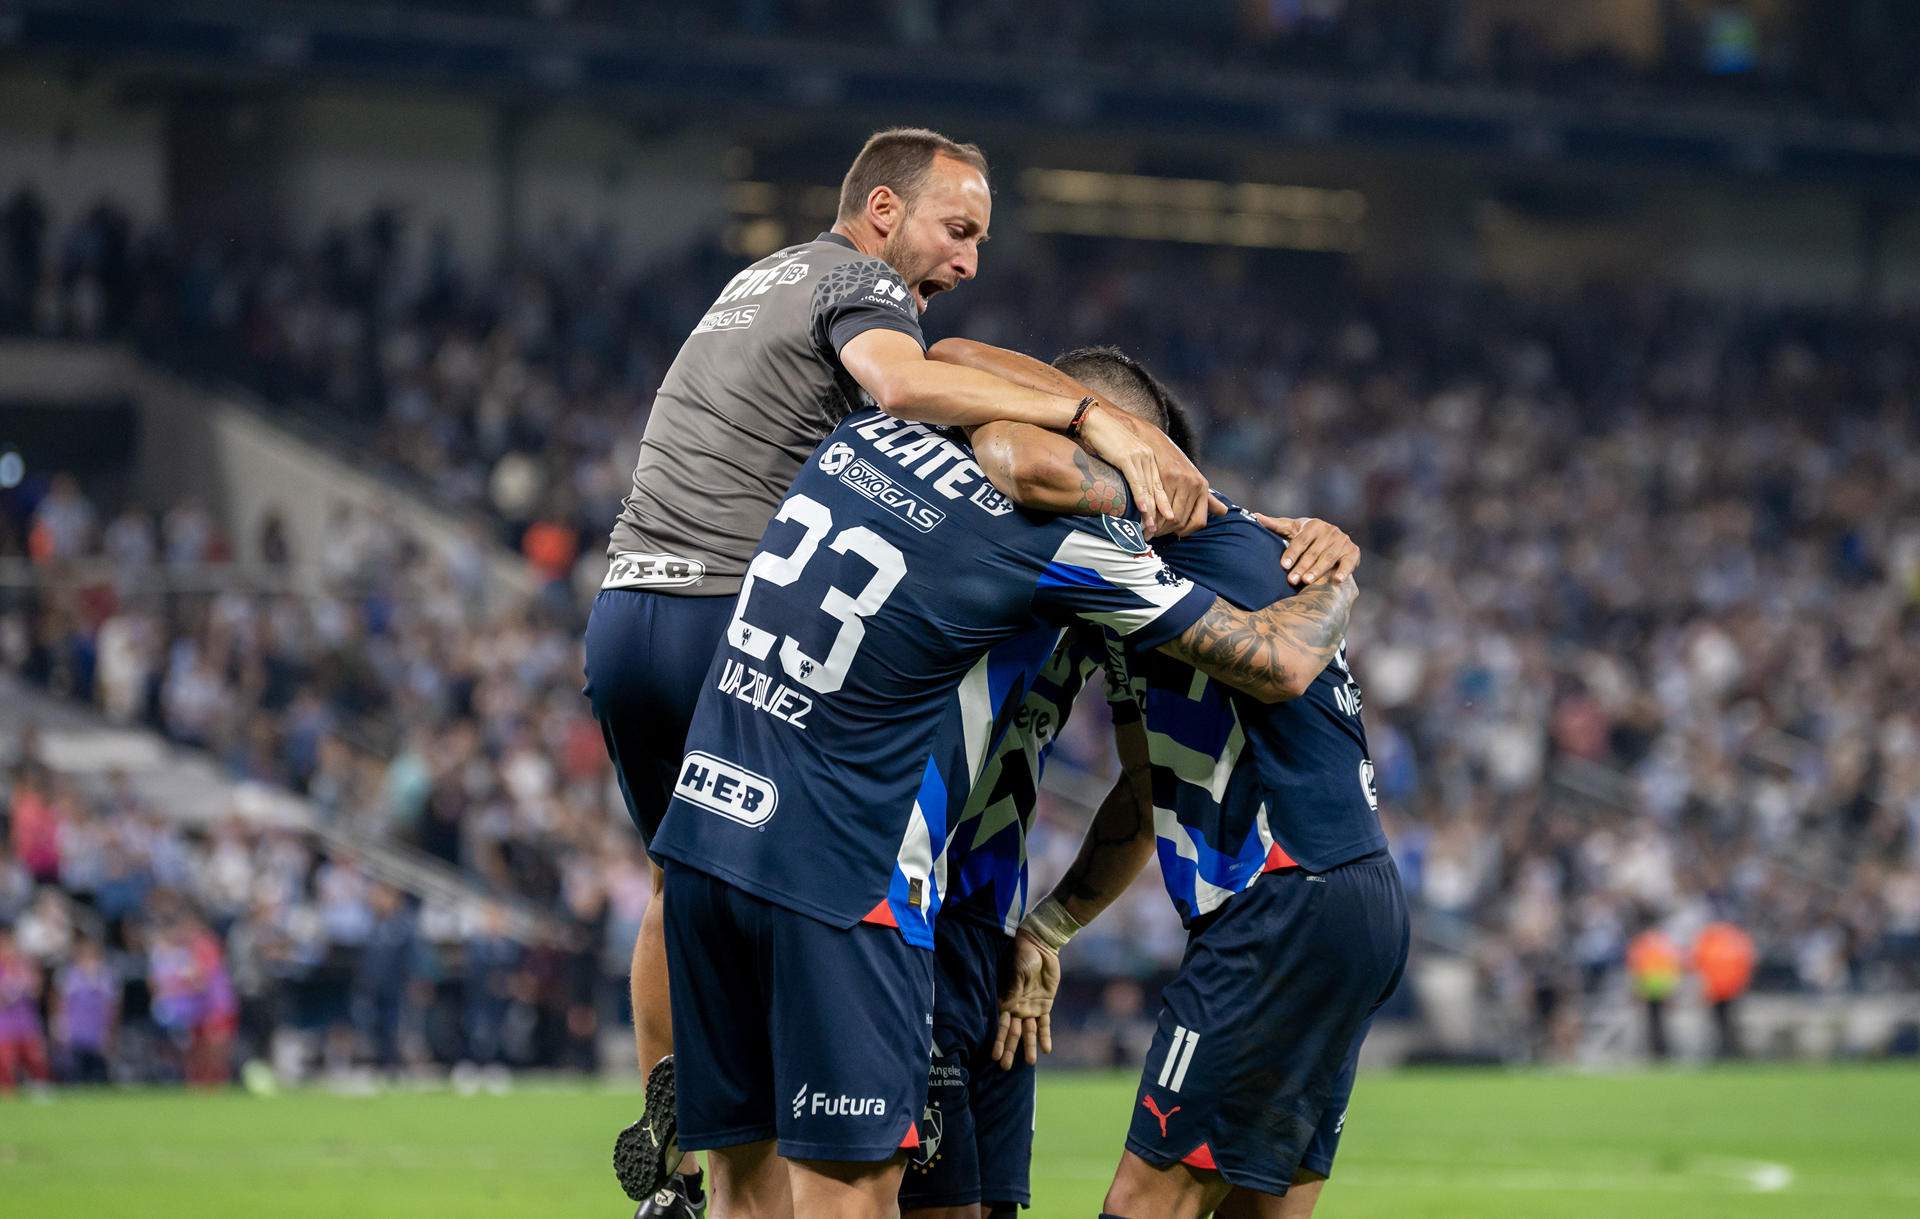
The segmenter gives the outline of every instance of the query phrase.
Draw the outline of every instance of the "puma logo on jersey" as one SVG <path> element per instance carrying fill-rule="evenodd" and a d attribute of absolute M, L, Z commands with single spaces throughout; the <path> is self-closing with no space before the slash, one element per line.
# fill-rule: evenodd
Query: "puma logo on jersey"
<path fill-rule="evenodd" d="M 1158 1120 L 1163 1139 L 1168 1136 L 1167 1125 L 1168 1119 L 1174 1114 L 1180 1111 L 1182 1106 L 1175 1106 L 1163 1114 L 1150 1094 L 1142 1099 L 1143 1106 Z"/>

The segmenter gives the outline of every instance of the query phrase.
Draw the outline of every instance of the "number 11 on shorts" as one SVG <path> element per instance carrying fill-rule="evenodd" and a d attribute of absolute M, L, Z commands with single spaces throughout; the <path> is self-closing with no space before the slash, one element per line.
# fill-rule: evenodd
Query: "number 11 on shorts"
<path fill-rule="evenodd" d="M 1174 1093 L 1180 1092 L 1200 1036 L 1197 1033 L 1182 1026 L 1176 1026 L 1176 1030 L 1157 1080 L 1157 1085 Z"/>

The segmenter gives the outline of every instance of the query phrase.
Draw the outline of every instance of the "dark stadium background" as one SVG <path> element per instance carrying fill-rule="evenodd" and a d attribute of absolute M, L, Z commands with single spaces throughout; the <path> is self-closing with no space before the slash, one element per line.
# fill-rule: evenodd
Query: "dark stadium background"
<path fill-rule="evenodd" d="M 623 972 L 648 882 L 580 688 L 580 627 L 655 385 L 692 322 L 737 265 L 830 224 L 838 174 L 874 127 L 920 121 L 987 148 L 997 209 L 980 279 L 934 301 L 928 327 L 1035 352 L 1113 341 L 1147 362 L 1200 414 L 1208 473 L 1242 503 L 1338 522 L 1367 550 L 1352 638 L 1387 825 L 1417 913 L 1409 980 L 1368 1043 L 1372 1060 L 1624 1065 L 1647 1052 L 1627 945 L 1654 924 L 1683 945 L 1716 918 L 1751 934 L 1759 963 L 1734 1016 L 1747 1054 L 1839 1058 L 1920 1052 L 1920 318 L 1920 7 L 1888 0 L 1260 0 L 1145 3 L 868 0 L 131 3 L 0 3 L 0 379 L 0 918 L 56 972 L 80 939 L 104 943 L 124 998 L 116 1080 L 221 1079 L 256 1057 L 294 1078 L 354 1079 L 376 1062 L 426 1077 L 464 1063 L 631 1073 Z M 1182 940 L 1151 874 L 1070 955 L 1057 1064 L 1135 1063 Z M 156 1022 L 147 970 L 168 936 L 215 953 L 235 989 L 237 1041 L 198 1066 Z M 1113 764 L 1097 697 L 1056 750 L 1032 855 L 1042 887 L 1065 866 Z M 1698 1060 L 1721 1048 L 1697 981 L 1685 980 L 1667 1013 L 1677 1056 Z"/>

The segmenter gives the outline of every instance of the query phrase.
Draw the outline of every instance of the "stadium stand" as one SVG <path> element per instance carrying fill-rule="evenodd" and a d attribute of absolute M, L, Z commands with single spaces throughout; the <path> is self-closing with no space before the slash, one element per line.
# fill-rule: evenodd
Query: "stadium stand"
<path fill-rule="evenodd" d="M 1200 412 L 1210 473 L 1240 501 L 1341 522 L 1369 552 L 1354 647 L 1391 835 L 1429 941 L 1455 946 L 1535 1057 L 1573 1055 L 1585 1012 L 1624 1001 L 1626 942 L 1653 916 L 1687 929 L 1728 917 L 1756 938 L 1761 992 L 1880 993 L 1920 984 L 1920 470 L 1911 459 L 1920 356 L 1910 315 L 1705 298 L 1641 283 L 1529 297 L 1446 280 L 1391 284 L 1328 306 L 1260 278 L 1224 279 L 1196 260 L 1119 260 L 1100 242 L 1033 246 L 929 315 L 940 329 L 1039 351 L 1115 341 L 1161 371 Z M 152 602 L 61 582 L 63 560 L 102 553 L 123 567 L 286 561 L 284 537 L 225 539 L 193 502 L 154 512 L 56 478 L 6 495 L 0 553 L 31 556 L 39 582 L 0 619 L 7 668 L 214 753 L 230 773 L 303 791 L 329 818 L 403 839 L 547 910 L 634 896 L 634 849 L 609 820 L 604 753 L 577 693 L 580 665 L 572 584 L 591 588 L 654 383 L 730 264 L 710 243 L 625 277 L 590 237 L 554 241 L 500 270 L 464 265 L 443 242 L 414 242 L 391 213 L 336 228 L 312 247 L 240 243 L 183 251 L 101 206 L 64 234 L 49 234 L 25 192 L 5 212 L 14 286 L 1 313 L 14 330 L 75 339 L 122 339 L 190 374 L 236 379 L 275 403 L 299 403 L 430 498 L 481 513 L 540 570 L 549 594 L 529 609 L 476 615 L 453 574 L 350 507 L 329 532 L 324 596 L 242 587 Z M 1085 937 L 1069 992 L 1086 1060 L 1112 1056 L 1152 1014 L 1138 992 L 1176 963 L 1182 940 L 1146 885 Z M 1062 794 L 1093 785 L 1110 763 L 1098 713 L 1072 722 L 1032 849 L 1043 884 L 1070 859 L 1087 810 Z"/>

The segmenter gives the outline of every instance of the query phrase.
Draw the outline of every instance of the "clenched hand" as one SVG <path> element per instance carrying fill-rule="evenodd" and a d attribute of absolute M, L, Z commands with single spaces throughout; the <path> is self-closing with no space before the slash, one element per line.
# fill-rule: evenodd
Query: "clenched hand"
<path fill-rule="evenodd" d="M 1205 525 L 1209 515 L 1223 513 L 1226 507 L 1211 495 L 1205 478 L 1161 430 L 1101 400 L 1090 409 L 1082 425 L 1081 440 L 1089 452 L 1118 469 L 1127 480 L 1148 539 L 1168 531 L 1185 535 Z"/>

